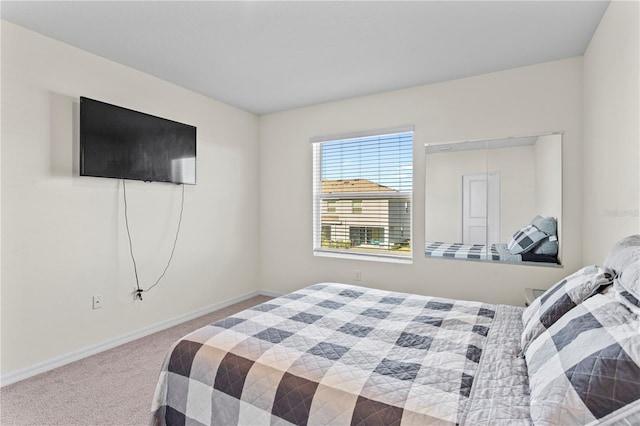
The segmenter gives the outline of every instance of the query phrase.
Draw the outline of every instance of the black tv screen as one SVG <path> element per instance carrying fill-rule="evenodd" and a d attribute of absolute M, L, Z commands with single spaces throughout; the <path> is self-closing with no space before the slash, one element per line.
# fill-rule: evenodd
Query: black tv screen
<path fill-rule="evenodd" d="M 128 179 L 158 182 L 170 182 L 178 184 L 196 184 L 196 127 L 124 108 L 84 97 L 80 97 L 80 176 L 87 176 Z"/>

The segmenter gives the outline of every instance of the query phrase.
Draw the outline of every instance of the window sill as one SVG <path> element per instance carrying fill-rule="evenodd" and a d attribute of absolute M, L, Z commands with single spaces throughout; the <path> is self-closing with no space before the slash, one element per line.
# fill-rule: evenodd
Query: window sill
<path fill-rule="evenodd" d="M 314 256 L 337 258 L 355 260 L 360 260 L 381 262 L 385 262 L 405 264 L 413 264 L 413 256 L 398 256 L 379 254 L 354 254 L 349 252 L 329 251 L 315 249 L 313 252 Z"/>

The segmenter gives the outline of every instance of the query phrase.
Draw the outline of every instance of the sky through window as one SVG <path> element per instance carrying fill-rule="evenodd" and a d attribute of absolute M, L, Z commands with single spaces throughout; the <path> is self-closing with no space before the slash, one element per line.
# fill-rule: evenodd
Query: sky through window
<path fill-rule="evenodd" d="M 412 188 L 412 160 L 413 132 L 400 133 L 349 139 L 326 142 L 322 144 L 322 180 L 342 180 L 365 179 L 401 192 L 410 192 Z"/>

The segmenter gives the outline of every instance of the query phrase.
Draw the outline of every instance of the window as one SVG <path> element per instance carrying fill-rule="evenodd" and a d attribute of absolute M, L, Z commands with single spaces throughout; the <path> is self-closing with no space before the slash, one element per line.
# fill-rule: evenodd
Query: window
<path fill-rule="evenodd" d="M 364 133 L 340 137 L 312 138 L 314 161 L 314 216 L 313 220 L 314 254 L 344 257 L 373 257 L 380 259 L 410 261 L 412 253 L 411 248 L 413 164 L 413 127 L 389 131 Z"/>
<path fill-rule="evenodd" d="M 322 240 L 325 241 L 331 241 L 331 226 L 329 225 L 323 225 L 322 228 Z"/>
<path fill-rule="evenodd" d="M 375 245 L 379 245 L 384 242 L 385 229 L 381 227 L 350 227 L 349 233 L 352 244 L 359 246 L 364 245 L 369 245 L 367 246 Z"/>

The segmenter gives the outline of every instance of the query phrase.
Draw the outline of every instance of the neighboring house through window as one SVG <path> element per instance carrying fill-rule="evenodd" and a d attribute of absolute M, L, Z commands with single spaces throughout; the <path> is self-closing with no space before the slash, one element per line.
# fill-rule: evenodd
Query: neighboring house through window
<path fill-rule="evenodd" d="M 314 254 L 351 257 L 359 256 L 405 260 L 411 260 L 411 231 L 412 223 L 411 210 L 413 175 L 413 128 L 405 128 L 384 132 L 371 132 L 332 138 L 312 138 L 314 157 Z"/>

